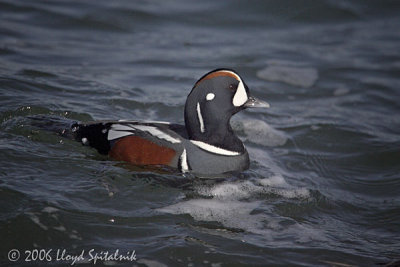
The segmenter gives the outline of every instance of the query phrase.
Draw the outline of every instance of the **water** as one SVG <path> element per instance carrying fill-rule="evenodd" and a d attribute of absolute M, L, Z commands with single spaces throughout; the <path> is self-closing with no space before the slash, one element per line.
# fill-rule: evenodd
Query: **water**
<path fill-rule="evenodd" d="M 71 264 L 72 260 L 56 261 L 56 251 L 62 249 L 73 256 L 85 251 L 85 259 L 77 263 L 90 265 L 88 250 L 127 253 L 135 250 L 137 260 L 111 261 L 97 263 L 143 266 L 237 266 L 245 265 L 368 266 L 400 260 L 400 29 L 399 6 L 398 1 L 254 1 L 250 2 L 174 1 L 0 1 L 0 238 L 0 265 L 45 264 L 40 261 L 26 262 L 25 250 L 42 249 L 50 251 L 51 264 Z M 217 67 L 229 67 L 238 71 L 256 96 L 271 103 L 271 109 L 246 111 L 233 117 L 232 125 L 248 148 L 252 167 L 240 176 L 219 180 L 201 180 L 180 175 L 138 171 L 129 166 L 111 160 L 86 147 L 33 126 L 29 116 L 61 117 L 66 120 L 121 119 L 163 120 L 183 123 L 184 102 L 194 82 L 205 73 Z M 20 250 L 21 258 L 13 264 L 6 257 L 12 248 Z"/>

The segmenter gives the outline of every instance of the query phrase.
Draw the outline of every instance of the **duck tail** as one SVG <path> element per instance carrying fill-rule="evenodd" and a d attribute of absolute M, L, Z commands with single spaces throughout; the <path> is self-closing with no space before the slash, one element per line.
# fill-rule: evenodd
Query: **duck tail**
<path fill-rule="evenodd" d="M 107 135 L 110 125 L 109 123 L 96 122 L 80 123 L 75 122 L 71 126 L 70 131 L 73 137 L 77 141 L 82 142 L 83 145 L 88 145 L 97 149 L 99 153 L 103 154 L 107 154 L 110 149 L 110 144 L 107 138 Z"/>

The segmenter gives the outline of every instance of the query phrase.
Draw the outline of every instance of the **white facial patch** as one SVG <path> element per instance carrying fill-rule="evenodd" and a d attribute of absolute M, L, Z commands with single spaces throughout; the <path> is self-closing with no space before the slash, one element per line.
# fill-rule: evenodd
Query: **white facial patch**
<path fill-rule="evenodd" d="M 244 84 L 240 77 L 235 73 L 231 71 L 225 70 L 222 72 L 226 72 L 231 74 L 234 75 L 239 82 L 238 87 L 232 101 L 233 105 L 237 107 L 242 106 L 248 99 L 248 97 L 245 89 Z"/>
<path fill-rule="evenodd" d="M 205 131 L 204 123 L 200 107 L 200 105 L 201 104 L 197 103 L 197 114 L 200 126 L 200 130 L 203 134 Z"/>
<path fill-rule="evenodd" d="M 208 93 L 206 96 L 206 100 L 209 101 L 213 100 L 215 98 L 215 94 L 211 93 Z"/>
<path fill-rule="evenodd" d="M 242 106 L 248 99 L 248 97 L 242 81 L 240 81 L 238 85 L 238 87 L 235 94 L 233 98 L 233 105 L 237 107 L 240 106 Z"/>

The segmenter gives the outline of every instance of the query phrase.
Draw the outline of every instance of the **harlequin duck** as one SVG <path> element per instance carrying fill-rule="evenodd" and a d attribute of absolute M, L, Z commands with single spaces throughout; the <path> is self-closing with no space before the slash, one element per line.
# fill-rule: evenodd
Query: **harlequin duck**
<path fill-rule="evenodd" d="M 231 127 L 230 120 L 233 115 L 246 108 L 260 107 L 268 108 L 269 104 L 250 96 L 249 89 L 240 76 L 234 71 L 230 69 L 216 69 L 206 74 L 196 82 L 186 100 L 184 115 L 185 125 L 172 124 L 167 122 L 141 121 L 105 121 L 85 123 L 77 123 L 71 126 L 76 140 L 93 147 L 103 154 L 108 154 L 111 158 L 141 166 L 151 165 L 166 166 L 178 169 L 182 172 L 189 172 L 201 175 L 215 175 L 246 170 L 249 166 L 249 155 L 241 140 L 236 136 Z"/>

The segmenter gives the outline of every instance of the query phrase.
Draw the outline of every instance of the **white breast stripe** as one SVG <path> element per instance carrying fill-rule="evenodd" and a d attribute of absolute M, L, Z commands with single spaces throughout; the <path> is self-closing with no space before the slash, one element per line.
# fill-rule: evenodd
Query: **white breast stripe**
<path fill-rule="evenodd" d="M 152 135 L 165 140 L 172 143 L 181 143 L 181 141 L 180 140 L 169 135 L 153 126 L 141 125 L 133 125 L 131 124 L 129 125 L 135 129 L 148 132 Z"/>
<path fill-rule="evenodd" d="M 107 140 L 112 140 L 127 136 L 134 134 L 132 132 L 122 131 L 117 131 L 110 129 L 108 133 Z"/>
<path fill-rule="evenodd" d="M 189 171 L 188 163 L 187 162 L 187 158 L 186 149 L 184 149 L 180 157 L 181 165 L 181 169 L 183 173 L 184 171 L 184 173 Z"/>
<path fill-rule="evenodd" d="M 201 148 L 202 149 L 215 154 L 230 156 L 235 156 L 240 155 L 240 153 L 235 151 L 232 151 L 217 147 L 203 142 L 194 140 L 190 140 L 193 144 Z"/>
<path fill-rule="evenodd" d="M 201 104 L 197 103 L 197 112 L 198 118 L 200 125 L 200 130 L 203 134 L 205 131 L 204 123 L 200 107 L 200 105 Z"/>

